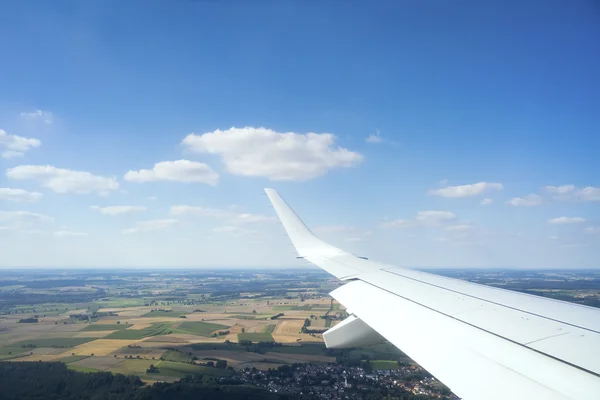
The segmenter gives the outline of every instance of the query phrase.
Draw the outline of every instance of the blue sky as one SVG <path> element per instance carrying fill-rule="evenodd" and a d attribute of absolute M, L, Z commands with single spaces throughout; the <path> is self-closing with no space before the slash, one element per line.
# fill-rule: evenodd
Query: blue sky
<path fill-rule="evenodd" d="M 76 267 L 81 266 L 138 267 L 299 266 L 262 188 L 275 187 L 319 236 L 357 254 L 403 266 L 446 267 L 600 268 L 600 8 L 592 1 L 410 2 L 202 1 L 52 1 L 5 2 L 0 7 L 0 195 L 0 266 Z"/>

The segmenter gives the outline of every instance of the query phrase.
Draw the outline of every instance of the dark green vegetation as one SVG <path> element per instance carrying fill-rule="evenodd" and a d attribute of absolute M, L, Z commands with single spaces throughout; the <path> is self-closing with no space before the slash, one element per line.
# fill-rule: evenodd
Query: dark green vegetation
<path fill-rule="evenodd" d="M 246 333 L 238 334 L 238 339 L 240 342 L 246 340 L 244 341 L 259 342 L 274 342 L 274 340 L 271 334 L 272 333 L 267 333 L 263 332 L 261 333 Z"/>
<path fill-rule="evenodd" d="M 177 318 L 186 314 L 188 313 L 180 311 L 178 312 L 170 310 L 154 310 L 142 315 L 142 317 L 170 317 Z"/>
<path fill-rule="evenodd" d="M 127 339 L 131 340 L 140 339 L 147 337 L 168 334 L 170 330 L 170 325 L 165 323 L 156 323 L 145 329 L 128 329 L 116 331 L 112 333 L 105 338 L 110 339 Z"/>
<path fill-rule="evenodd" d="M 130 327 L 132 325 L 128 324 L 91 324 L 82 329 L 82 331 L 100 331 L 121 330 L 126 329 Z"/>
<path fill-rule="evenodd" d="M 2 400 L 42 399 L 55 400 L 87 399 L 94 400 L 160 400 L 164 399 L 193 400 L 225 399 L 229 400 L 246 399 L 284 400 L 294 398 L 289 396 L 271 394 L 266 391 L 251 386 L 227 383 L 227 381 L 216 382 L 211 378 L 207 380 L 199 376 L 185 378 L 175 383 L 159 383 L 144 387 L 142 381 L 137 377 L 105 372 L 85 373 L 69 370 L 63 363 L 46 363 L 32 362 L 12 363 L 0 362 L 0 391 Z M 161 366 L 157 367 L 161 373 L 170 366 Z M 185 374 L 185 371 L 174 370 L 174 373 Z"/>
<path fill-rule="evenodd" d="M 187 322 L 187 321 L 180 324 L 177 329 L 181 331 L 185 331 L 194 334 L 207 337 L 211 336 L 211 333 L 219 330 L 223 330 L 229 327 L 225 325 L 205 322 Z"/>

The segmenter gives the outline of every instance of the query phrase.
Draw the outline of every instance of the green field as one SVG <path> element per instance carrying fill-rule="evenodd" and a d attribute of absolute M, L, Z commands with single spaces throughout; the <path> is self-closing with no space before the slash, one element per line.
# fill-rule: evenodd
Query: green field
<path fill-rule="evenodd" d="M 81 366 L 71 363 L 66 365 L 68 366 L 67 367 L 72 370 L 79 372 L 98 372 L 98 370 L 93 368 Z"/>
<path fill-rule="evenodd" d="M 263 329 L 263 333 L 267 333 L 269 334 L 273 333 L 277 325 L 271 324 L 266 326 Z"/>
<path fill-rule="evenodd" d="M 97 323 L 95 324 L 90 324 L 88 325 L 83 329 L 80 331 L 96 331 L 121 330 L 126 329 L 133 325 L 129 324 L 103 324 Z"/>
<path fill-rule="evenodd" d="M 172 350 L 167 350 L 161 357 L 162 359 L 167 361 L 178 362 L 187 363 L 192 361 L 192 357 L 184 353 Z"/>
<path fill-rule="evenodd" d="M 68 356 L 57 360 L 66 364 L 73 362 L 79 361 L 85 359 L 89 357 L 89 356 L 78 355 L 74 355 L 72 356 Z"/>
<path fill-rule="evenodd" d="M 182 333 L 189 333 L 201 336 L 209 337 L 212 332 L 220 330 L 224 330 L 228 329 L 228 326 L 224 325 L 205 322 L 182 322 L 177 329 L 179 331 L 186 331 Z"/>
<path fill-rule="evenodd" d="M 24 347 L 29 345 L 33 345 L 37 347 L 67 348 L 72 347 L 95 340 L 97 338 L 41 338 L 37 339 L 32 339 L 26 340 L 16 343 L 11 346 L 16 347 Z"/>
<path fill-rule="evenodd" d="M 253 342 L 274 342 L 274 340 L 271 334 L 270 333 L 266 333 L 262 332 L 264 333 L 246 333 L 238 334 L 238 339 L 239 341 L 244 340 L 249 340 Z"/>
<path fill-rule="evenodd" d="M 182 311 L 152 311 L 142 315 L 142 317 L 162 317 L 160 318 L 169 317 L 177 318 L 181 316 L 188 314 L 188 312 Z"/>
<path fill-rule="evenodd" d="M 158 375 L 177 377 L 184 377 L 188 375 L 197 375 L 226 376 L 230 375 L 229 371 L 222 369 L 212 367 L 208 367 L 191 364 L 167 361 L 160 361 L 154 365 L 159 369 Z"/>
<path fill-rule="evenodd" d="M 153 323 L 150 327 L 143 329 L 131 329 L 119 330 L 110 334 L 111 335 L 106 336 L 106 339 L 121 339 L 130 340 L 141 339 L 146 337 L 162 335 L 166 334 L 171 330 L 169 324 L 163 323 Z"/>

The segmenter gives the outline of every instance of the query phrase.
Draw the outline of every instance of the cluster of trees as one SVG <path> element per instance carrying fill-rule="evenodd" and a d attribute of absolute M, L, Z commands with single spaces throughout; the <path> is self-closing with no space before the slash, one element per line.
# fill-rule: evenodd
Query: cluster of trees
<path fill-rule="evenodd" d="M 19 319 L 18 323 L 38 323 L 38 318 L 32 317 L 28 318 L 25 318 Z"/>
<path fill-rule="evenodd" d="M 169 399 L 186 400 L 207 400 L 211 399 L 224 400 L 287 400 L 295 397 L 269 393 L 268 391 L 233 381 L 225 381 L 215 382 L 214 378 L 205 378 L 200 375 L 187 377 L 173 383 L 156 383 L 152 385 L 144 386 L 142 381 L 136 376 L 128 376 L 107 372 L 87 373 L 77 372 L 67 369 L 66 364 L 55 362 L 50 363 L 40 362 L 0 362 L 0 397 L 4 400 L 108 400 L 165 400 Z"/>
<path fill-rule="evenodd" d="M 301 330 L 302 333 L 313 334 L 321 334 L 328 330 L 326 329 L 328 328 L 320 328 L 308 329 L 311 324 L 311 320 L 307 318 L 305 321 Z"/>
<path fill-rule="evenodd" d="M 284 313 L 279 313 L 269 318 L 272 320 L 274 320 L 283 316 L 284 316 Z"/>
<path fill-rule="evenodd" d="M 230 333 L 229 329 L 224 331 L 220 331 L 213 333 L 212 337 L 223 336 L 229 335 Z"/>

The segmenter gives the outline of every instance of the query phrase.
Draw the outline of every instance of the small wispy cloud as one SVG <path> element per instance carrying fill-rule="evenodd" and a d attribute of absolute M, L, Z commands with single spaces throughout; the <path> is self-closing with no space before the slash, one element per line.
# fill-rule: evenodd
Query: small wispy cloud
<path fill-rule="evenodd" d="M 523 206 L 528 207 L 537 206 L 542 204 L 542 197 L 536 194 L 530 194 L 528 195 L 523 197 L 519 197 L 513 198 L 506 203 L 513 206 Z"/>
<path fill-rule="evenodd" d="M 117 215 L 146 211 L 148 207 L 140 206 L 109 206 L 105 207 L 95 206 L 91 206 L 90 209 L 100 212 L 101 214 L 114 216 Z"/>
<path fill-rule="evenodd" d="M 38 109 L 30 112 L 25 111 L 20 113 L 20 117 L 24 119 L 31 120 L 37 120 L 42 122 L 48 125 L 52 124 L 54 121 L 54 116 L 51 112 Z"/>
<path fill-rule="evenodd" d="M 430 189 L 429 194 L 447 198 L 459 198 L 477 196 L 495 190 L 502 190 L 504 186 L 500 183 L 486 182 L 477 182 L 479 183 L 445 187 L 438 189 Z"/>
<path fill-rule="evenodd" d="M 179 221 L 176 219 L 162 219 L 158 220 L 150 220 L 137 222 L 134 227 L 122 230 L 122 234 L 131 234 L 141 232 L 145 232 L 162 230 L 167 228 L 177 223 Z"/>
<path fill-rule="evenodd" d="M 573 224 L 582 223 L 586 221 L 586 219 L 579 217 L 566 217 L 562 216 L 562 217 L 553 218 L 548 220 L 548 223 L 553 224 Z"/>
<path fill-rule="evenodd" d="M 368 143 L 372 143 L 374 144 L 383 142 L 383 140 L 380 135 L 380 131 L 378 128 L 374 134 L 371 134 L 364 140 Z"/>

